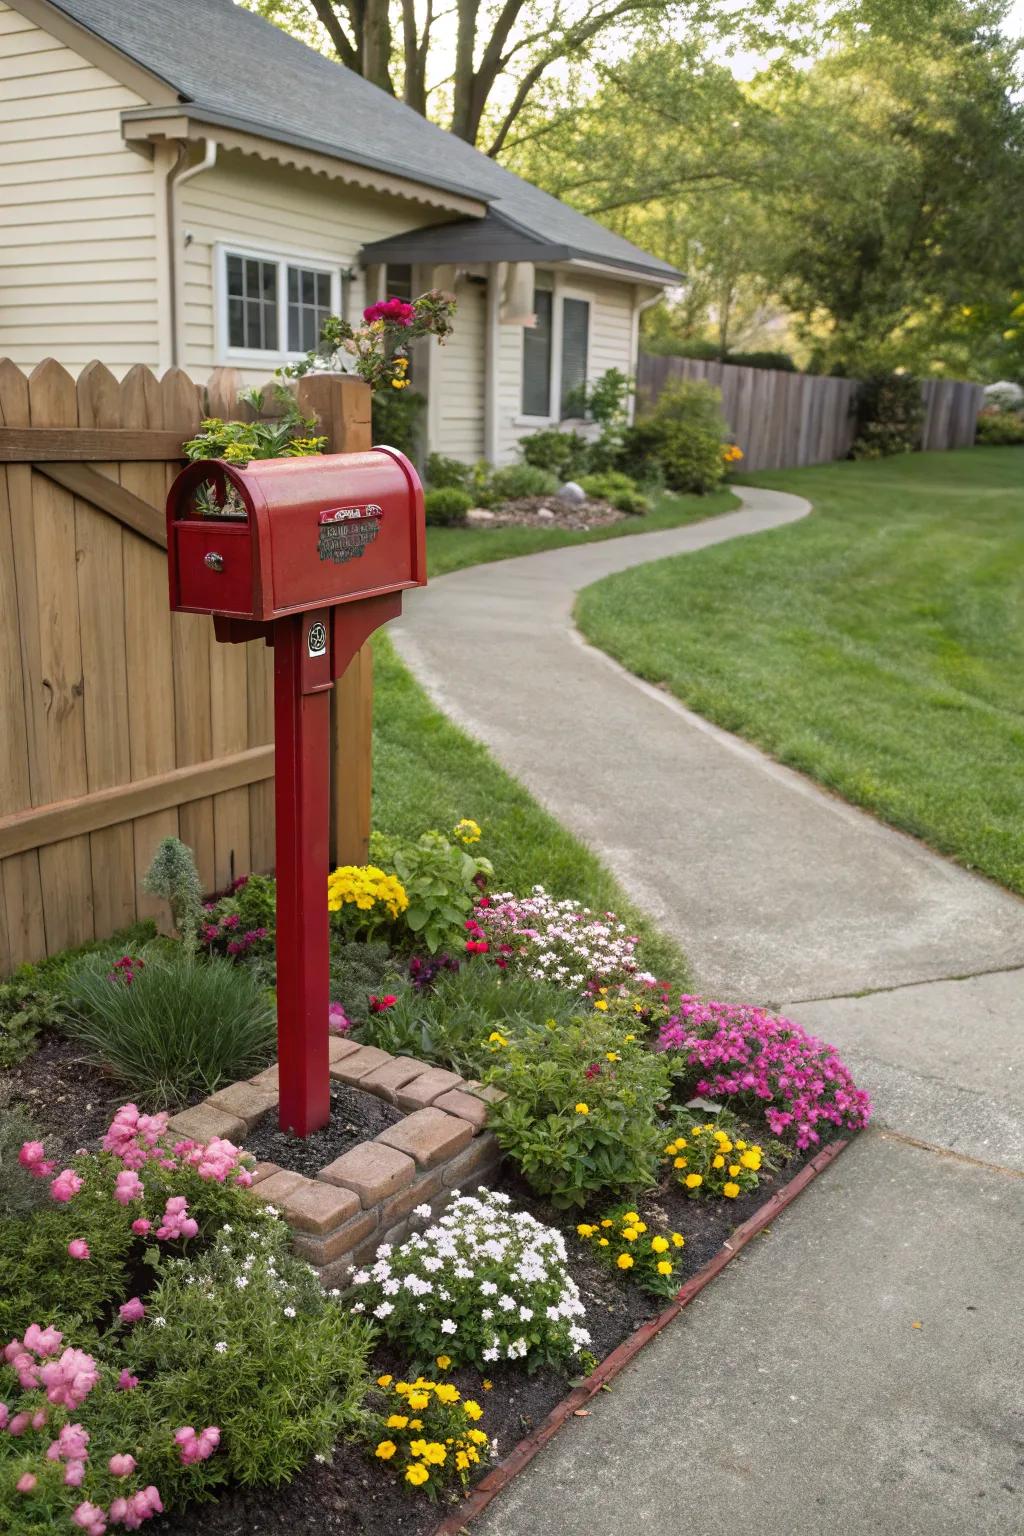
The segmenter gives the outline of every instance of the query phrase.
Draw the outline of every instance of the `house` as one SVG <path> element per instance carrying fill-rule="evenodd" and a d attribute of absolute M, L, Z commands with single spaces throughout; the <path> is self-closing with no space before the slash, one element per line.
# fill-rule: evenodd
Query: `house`
<path fill-rule="evenodd" d="M 513 174 L 368 82 L 228 0 L 0 0 L 0 222 L 0 351 L 25 369 L 52 355 L 73 372 L 95 357 L 119 374 L 140 361 L 160 370 L 178 364 L 201 382 L 216 365 L 237 367 L 244 383 L 263 383 L 280 363 L 305 355 L 331 310 L 356 320 L 364 305 L 388 294 L 407 296 L 436 286 L 455 290 L 458 304 L 455 335 L 445 348 L 421 342 L 413 359 L 414 383 L 426 396 L 429 447 L 465 459 L 512 460 L 520 436 L 563 418 L 575 387 L 609 369 L 635 370 L 640 312 L 680 277 L 675 270 Z"/>

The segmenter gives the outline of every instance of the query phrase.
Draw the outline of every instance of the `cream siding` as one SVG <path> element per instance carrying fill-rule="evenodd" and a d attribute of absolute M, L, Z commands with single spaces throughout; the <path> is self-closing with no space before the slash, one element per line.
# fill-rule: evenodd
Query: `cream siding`
<path fill-rule="evenodd" d="M 218 355 L 215 304 L 215 247 L 219 244 L 255 252 L 313 258 L 356 272 L 348 298 L 349 318 L 356 318 L 365 304 L 365 273 L 355 265 L 362 245 L 437 220 L 437 212 L 399 198 L 349 186 L 306 171 L 292 170 L 231 152 L 221 152 L 214 167 L 187 181 L 180 193 L 180 238 L 187 241 L 184 254 L 184 368 L 202 381 L 213 367 L 226 361 L 239 368 L 247 382 L 265 382 L 281 359 L 268 354 L 267 362 L 234 363 Z"/>
<path fill-rule="evenodd" d="M 443 347 L 435 347 L 431 360 L 430 387 L 438 390 L 438 399 L 431 417 L 433 425 L 431 448 L 466 462 L 473 462 L 484 456 L 484 408 L 485 386 L 486 308 L 487 291 L 485 283 L 459 278 L 455 291 L 457 306 L 453 334 Z"/>
<path fill-rule="evenodd" d="M 157 365 L 157 256 L 155 210 L 156 181 L 151 162 L 122 143 L 119 113 L 144 101 L 0 0 L 0 352 L 26 369 L 53 355 L 73 372 L 95 357 L 120 373 L 136 362 Z"/>

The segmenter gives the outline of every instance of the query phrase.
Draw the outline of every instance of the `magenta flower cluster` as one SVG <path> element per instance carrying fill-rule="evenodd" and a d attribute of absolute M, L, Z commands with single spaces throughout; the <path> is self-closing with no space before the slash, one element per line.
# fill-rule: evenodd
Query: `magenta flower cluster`
<path fill-rule="evenodd" d="M 349 1033 L 352 1027 L 352 1023 L 346 1014 L 343 1005 L 338 1002 L 330 1002 L 328 1010 L 328 1029 L 330 1033 L 337 1035 L 345 1035 Z"/>
<path fill-rule="evenodd" d="M 366 307 L 363 312 L 363 320 L 369 324 L 381 319 L 386 320 L 399 327 L 407 328 L 413 324 L 416 313 L 415 306 L 394 296 Z"/>
<path fill-rule="evenodd" d="M 808 1034 L 798 1023 L 754 1007 L 706 1000 L 682 994 L 677 1011 L 661 1026 L 658 1048 L 683 1053 L 688 1065 L 702 1073 L 695 1085 L 698 1094 L 714 1097 L 736 1096 L 760 1108 L 773 1134 L 793 1138 L 799 1150 L 820 1142 L 822 1129 L 862 1129 L 872 1117 L 869 1095 L 855 1086 L 851 1074 L 833 1047 Z"/>
<path fill-rule="evenodd" d="M 236 958 L 248 954 L 255 945 L 268 937 L 268 930 L 262 926 L 243 931 L 238 913 L 228 913 L 218 919 L 205 924 L 200 929 L 200 939 L 211 948 L 217 947 L 230 957 Z"/>

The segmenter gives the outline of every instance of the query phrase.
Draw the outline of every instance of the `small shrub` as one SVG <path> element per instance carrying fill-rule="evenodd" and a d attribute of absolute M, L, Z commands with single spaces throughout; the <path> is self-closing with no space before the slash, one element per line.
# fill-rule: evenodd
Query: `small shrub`
<path fill-rule="evenodd" d="M 725 472 L 721 449 L 727 428 L 721 413 L 721 392 L 703 381 L 675 381 L 667 386 L 658 399 L 652 413 L 624 432 L 620 467 L 640 482 L 646 479 L 651 465 L 656 466 L 668 487 L 677 492 L 704 494 L 720 484 Z"/>
<path fill-rule="evenodd" d="M 466 518 L 466 514 L 473 505 L 472 497 L 467 490 L 454 486 L 426 490 L 424 498 L 426 520 L 429 525 L 443 526 L 464 525 Z"/>
<path fill-rule="evenodd" d="M 41 1033 L 60 1024 L 64 1014 L 58 1000 L 52 992 L 24 980 L 15 979 L 8 982 L 0 982 L 0 1067 L 12 1067 L 35 1048 Z"/>
<path fill-rule="evenodd" d="M 348 940 L 359 938 L 372 939 L 388 931 L 409 906 L 408 896 L 402 884 L 395 875 L 372 864 L 362 866 L 340 866 L 327 877 L 327 904 L 333 930 Z"/>
<path fill-rule="evenodd" d="M 546 471 L 556 476 L 560 484 L 568 480 L 575 479 L 587 469 L 589 462 L 589 446 L 586 439 L 578 432 L 563 432 L 551 427 L 520 438 L 519 448 L 527 464 Z"/>
<path fill-rule="evenodd" d="M 273 954 L 276 916 L 276 883 L 273 878 L 252 874 L 236 882 L 229 894 L 205 906 L 198 937 L 208 952 L 236 960 L 259 957 L 268 957 Z"/>
<path fill-rule="evenodd" d="M 601 473 L 584 476 L 579 483 L 588 496 L 609 501 L 616 509 L 632 515 L 642 516 L 650 511 L 650 501 L 639 490 L 632 479 L 620 471 L 609 470 Z"/>
<path fill-rule="evenodd" d="M 252 1075 L 265 1066 L 273 1053 L 276 1027 L 275 1011 L 257 976 L 222 959 L 197 960 L 185 953 L 164 951 L 153 946 L 112 966 L 103 955 L 87 958 L 68 980 L 68 1031 L 83 1041 L 90 1057 L 144 1102 L 153 1105 L 179 1105 L 212 1092 L 221 1084 Z"/>
<path fill-rule="evenodd" d="M 857 435 L 849 455 L 855 459 L 874 459 L 915 450 L 919 446 L 921 429 L 925 413 L 920 381 L 912 375 L 879 373 L 868 376 L 859 384 L 855 404 Z"/>
<path fill-rule="evenodd" d="M 389 1374 L 377 1377 L 378 1392 L 371 1394 L 371 1406 L 377 1407 L 377 1418 L 369 1444 L 376 1461 L 407 1485 L 435 1500 L 441 1489 L 454 1483 L 467 1487 L 474 1467 L 489 1459 L 491 1450 L 488 1434 L 477 1426 L 484 1412 L 474 1399 L 464 1399 L 453 1384 L 418 1375 L 414 1381 L 398 1381 Z"/>
<path fill-rule="evenodd" d="M 693 1199 L 719 1198 L 734 1199 L 758 1187 L 758 1176 L 764 1157 L 763 1148 L 735 1136 L 735 1125 L 722 1124 L 724 1113 L 717 1122 L 696 1123 L 694 1117 L 687 1117 L 677 1125 L 675 1138 L 666 1145 L 664 1152 L 675 1180 Z"/>
<path fill-rule="evenodd" d="M 505 466 L 494 471 L 490 481 L 490 493 L 496 503 L 534 496 L 550 496 L 556 494 L 561 484 L 560 477 L 548 470 L 539 468 L 527 462 Z"/>
<path fill-rule="evenodd" d="M 985 386 L 983 391 L 987 408 L 1002 412 L 1019 412 L 1024 410 L 1024 387 L 1019 382 L 1003 380 Z"/>
<path fill-rule="evenodd" d="M 353 1309 L 379 1322 L 388 1339 L 409 1349 L 417 1366 L 444 1354 L 457 1366 L 474 1366 L 481 1370 L 498 1362 L 524 1360 L 527 1370 L 564 1364 L 591 1341 L 588 1332 L 576 1321 L 586 1314 L 577 1288 L 567 1270 L 565 1243 L 559 1231 L 544 1226 L 528 1213 L 511 1210 L 509 1196 L 481 1188 L 477 1197 L 457 1196 L 437 1223 L 393 1250 L 382 1245 L 372 1269 L 356 1271 L 351 1278 L 360 1296 Z M 429 1206 L 415 1212 L 427 1220 Z"/>
<path fill-rule="evenodd" d="M 473 959 L 457 970 L 438 973 L 429 991 L 412 987 L 399 994 L 395 1005 L 384 1012 L 371 1014 L 360 1039 L 393 1053 L 428 1060 L 472 1076 L 489 1064 L 492 1053 L 487 1038 L 496 1031 L 504 1037 L 523 1037 L 532 1030 L 542 1031 L 549 1020 L 562 1025 L 580 1008 L 580 996 L 555 983 L 534 980 L 523 974 L 506 973 L 482 959 Z"/>
<path fill-rule="evenodd" d="M 773 370 L 793 373 L 798 371 L 793 359 L 787 352 L 775 350 L 756 350 L 747 352 L 729 352 L 724 360 L 731 365 Z"/>
<path fill-rule="evenodd" d="M 638 1211 L 619 1206 L 593 1222 L 581 1222 L 576 1229 L 590 1256 L 605 1265 L 620 1278 L 627 1279 L 653 1294 L 670 1297 L 675 1295 L 681 1285 L 676 1268 L 686 1239 L 677 1231 L 651 1230 Z"/>
<path fill-rule="evenodd" d="M 194 952 L 198 941 L 198 931 L 203 915 L 202 890 L 192 851 L 176 837 L 169 837 L 162 840 L 143 879 L 144 890 L 167 902 L 175 928 L 186 949 Z"/>
<path fill-rule="evenodd" d="M 977 444 L 991 446 L 1014 446 L 1024 444 L 1024 413 L 1007 411 L 992 412 L 986 411 L 979 415 L 977 423 L 976 440 Z"/>
<path fill-rule="evenodd" d="M 456 488 L 465 490 L 469 487 L 473 471 L 472 466 L 452 457 L 433 451 L 428 457 L 426 463 L 426 482 L 433 489 Z"/>
<path fill-rule="evenodd" d="M 695 1093 L 717 1098 L 724 1096 L 735 1098 L 739 1106 L 763 1115 L 774 1135 L 794 1141 L 798 1150 L 820 1142 L 822 1130 L 859 1130 L 871 1119 L 870 1095 L 855 1086 L 851 1074 L 833 1047 L 808 1034 L 799 1024 L 756 1007 L 709 1001 L 683 994 L 677 1012 L 664 1023 L 659 1034 L 659 1048 L 668 1053 L 684 1099 Z"/>
<path fill-rule="evenodd" d="M 459 840 L 454 842 L 442 833 L 432 830 L 423 833 L 416 842 L 375 832 L 371 839 L 371 852 L 387 868 L 394 871 L 407 898 L 401 909 L 405 928 L 415 943 L 425 945 L 431 954 L 464 941 L 465 924 L 481 886 L 493 873 L 493 867 L 487 858 L 469 853 Z"/>
<path fill-rule="evenodd" d="M 489 1107 L 488 1125 L 529 1184 L 559 1208 L 584 1205 L 597 1193 L 625 1196 L 651 1185 L 665 1135 L 657 1112 L 668 1096 L 670 1078 L 665 1060 L 596 1015 L 549 1031 L 542 1055 L 535 1036 L 519 1040 L 496 1039 L 494 1062 L 486 1077 L 509 1096 Z"/>
<path fill-rule="evenodd" d="M 481 942 L 497 962 L 511 970 L 521 970 L 533 979 L 553 981 L 577 992 L 590 984 L 623 982 L 641 975 L 635 956 L 638 940 L 613 913 L 598 914 L 570 899 L 557 900 L 537 885 L 528 897 L 519 898 L 508 892 L 482 899 L 475 908 L 474 919 L 482 931 Z"/>

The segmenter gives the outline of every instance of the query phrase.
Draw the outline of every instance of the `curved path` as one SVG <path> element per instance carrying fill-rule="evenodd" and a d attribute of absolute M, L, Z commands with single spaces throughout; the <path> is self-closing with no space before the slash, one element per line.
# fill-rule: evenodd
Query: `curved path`
<path fill-rule="evenodd" d="M 745 535 L 765 536 L 811 511 L 806 501 L 776 492 L 743 488 L 741 510 L 684 528 L 564 549 L 456 572 L 409 596 L 407 615 L 394 632 L 400 653 L 440 706 L 490 749 L 560 819 L 603 856 L 630 892 L 688 951 L 701 990 L 777 1004 L 840 1047 L 877 1101 L 876 1127 L 634 1363 L 588 1418 L 572 1423 L 473 1526 L 483 1536 L 628 1536 L 643 1529 L 683 1530 L 702 1536 L 738 1529 L 766 1536 L 1019 1536 L 1024 1527 L 1024 1338 L 1019 1271 L 1024 1182 L 1024 903 L 829 795 L 635 678 L 581 640 L 571 624 L 574 593 L 608 573 Z"/>

